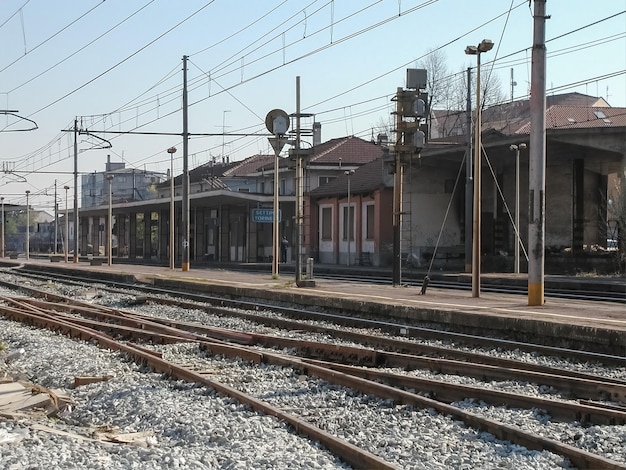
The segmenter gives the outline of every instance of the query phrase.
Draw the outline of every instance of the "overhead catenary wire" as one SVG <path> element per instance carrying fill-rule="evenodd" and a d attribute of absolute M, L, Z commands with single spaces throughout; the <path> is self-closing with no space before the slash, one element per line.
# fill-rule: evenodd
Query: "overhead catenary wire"
<path fill-rule="evenodd" d="M 347 104 L 349 105 L 345 105 L 338 108 L 336 109 L 343 109 L 353 105 Z M 172 114 L 178 111 L 173 111 L 173 112 L 163 115 L 166 116 L 167 116 Z M 315 113 L 318 114 L 322 113 L 327 111 L 319 111 Z M 225 90 L 228 90 L 232 87 L 226 87 Z M 152 122 L 150 123 L 157 121 L 155 120 L 149 122 Z M 589 80 L 592 81 L 593 81 L 593 79 Z"/>

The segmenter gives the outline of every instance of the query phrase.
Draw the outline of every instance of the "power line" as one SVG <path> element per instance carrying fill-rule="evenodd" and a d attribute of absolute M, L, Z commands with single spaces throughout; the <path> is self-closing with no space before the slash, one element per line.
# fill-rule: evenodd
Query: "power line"
<path fill-rule="evenodd" d="M 93 7 L 71 22 L 43 41 L 38 44 L 29 51 L 24 54 L 13 61 L 0 70 L 0 73 L 3 72 L 19 61 L 23 58 L 51 40 L 76 23 L 91 13 L 96 9 L 103 4 L 105 0 L 101 0 L 101 2 Z"/>

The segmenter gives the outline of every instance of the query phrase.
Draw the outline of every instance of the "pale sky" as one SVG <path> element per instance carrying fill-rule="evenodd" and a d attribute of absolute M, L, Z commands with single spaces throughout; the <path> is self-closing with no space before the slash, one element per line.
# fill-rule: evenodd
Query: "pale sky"
<path fill-rule="evenodd" d="M 166 149 L 176 145 L 175 174 L 182 170 L 182 143 L 180 135 L 120 135 L 101 131 L 139 131 L 147 133 L 180 133 L 182 129 L 182 56 L 189 55 L 188 72 L 189 100 L 189 133 L 266 133 L 264 121 L 267 112 L 278 107 L 290 114 L 296 111 L 295 82 L 300 75 L 302 112 L 313 114 L 322 125 L 322 141 L 353 134 L 369 140 L 373 129 L 390 119 L 392 93 L 404 84 L 406 70 L 437 48 L 443 52 L 451 75 L 476 65 L 476 57 L 464 55 L 464 48 L 487 38 L 496 43 L 493 50 L 482 55 L 482 67 L 491 67 L 500 80 L 506 96 L 510 97 L 511 68 L 515 77 L 514 98 L 527 96 L 530 85 L 534 3 L 527 0 L 237 0 L 134 1 L 122 0 L 2 0 L 0 24 L 0 110 L 19 110 L 19 115 L 36 122 L 37 131 L 8 132 L 31 127 L 31 123 L 0 115 L 3 171 L 0 192 L 6 203 L 24 204 L 27 189 L 33 205 L 53 212 L 54 180 L 59 188 L 58 203 L 64 208 L 63 185 L 73 186 L 73 134 L 61 132 L 71 128 L 77 116 L 80 125 L 112 143 L 111 149 L 95 149 L 98 139 L 80 136 L 78 167 L 80 173 L 104 171 L 107 155 L 128 167 L 166 172 L 171 164 Z M 547 94 L 577 92 L 605 98 L 614 107 L 626 107 L 626 0 L 547 0 Z M 273 153 L 265 137 L 227 136 L 193 137 L 189 144 L 189 168 L 226 156 L 233 162 L 258 153 Z"/>

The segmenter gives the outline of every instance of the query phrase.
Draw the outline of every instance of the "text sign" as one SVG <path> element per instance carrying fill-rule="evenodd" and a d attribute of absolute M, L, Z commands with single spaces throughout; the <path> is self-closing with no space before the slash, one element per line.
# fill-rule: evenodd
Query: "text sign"
<path fill-rule="evenodd" d="M 274 220 L 273 215 L 273 209 L 252 209 L 252 221 L 256 223 L 273 223 Z M 281 222 L 281 211 L 279 208 L 278 213 L 278 221 Z"/>

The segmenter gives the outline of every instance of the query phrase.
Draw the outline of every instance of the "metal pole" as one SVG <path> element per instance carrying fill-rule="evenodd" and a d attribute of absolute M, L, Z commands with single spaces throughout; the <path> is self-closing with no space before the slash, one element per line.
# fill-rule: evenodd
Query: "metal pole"
<path fill-rule="evenodd" d="M 396 108 L 396 147 L 394 158 L 395 162 L 393 196 L 393 258 L 392 285 L 397 287 L 401 282 L 401 249 L 400 245 L 401 239 L 401 219 L 400 215 L 402 199 L 402 169 L 400 153 L 397 149 L 403 145 L 401 128 L 403 128 L 402 113 L 401 114 L 402 107 L 400 97 L 402 93 L 403 89 L 398 86 L 396 97 L 397 97 Z"/>
<path fill-rule="evenodd" d="M 26 260 L 29 260 L 29 241 L 30 234 L 29 207 L 29 195 L 30 191 L 26 189 L 26 251 Z"/>
<path fill-rule="evenodd" d="M 55 254 L 57 253 L 58 231 L 58 213 L 57 192 L 57 181 L 55 178 L 55 186 L 54 184 L 55 190 L 54 198 L 55 222 L 55 227 L 54 244 L 53 253 Z"/>
<path fill-rule="evenodd" d="M 518 274 L 520 273 L 520 232 L 519 234 L 520 226 L 519 218 L 520 204 L 520 184 L 519 177 L 520 167 L 519 163 L 520 151 L 519 146 L 516 146 L 515 153 L 516 151 L 515 160 L 515 221 L 516 235 L 515 258 L 515 273 Z"/>
<path fill-rule="evenodd" d="M 545 236 L 545 185 L 546 141 L 545 115 L 546 103 L 545 75 L 546 61 L 545 34 L 545 0 L 534 0 L 534 24 L 532 58 L 530 107 L 531 119 L 529 173 L 529 234 L 528 304 L 532 306 L 544 305 L 544 266 L 545 256 L 544 252 Z"/>
<path fill-rule="evenodd" d="M 5 220 L 4 201 L 4 197 L 0 197 L 0 200 L 2 208 L 2 212 L 1 233 L 1 241 L 0 239 L 1 247 L 1 258 L 5 258 Z"/>
<path fill-rule="evenodd" d="M 183 160 L 182 203 L 182 220 L 184 228 L 183 250 L 182 263 L 182 271 L 189 271 L 190 267 L 190 252 L 189 248 L 190 238 L 189 201 L 189 180 L 188 157 L 188 104 L 187 81 L 187 56 L 183 56 Z"/>
<path fill-rule="evenodd" d="M 351 222 L 350 201 L 350 178 L 351 172 L 346 170 L 347 178 L 348 176 L 347 185 L 347 215 L 346 219 L 347 227 L 347 266 L 350 267 L 350 254 L 351 232 L 352 226 Z"/>
<path fill-rule="evenodd" d="M 473 211 L 472 250 L 472 297 L 480 297 L 480 271 L 481 267 L 480 263 L 481 239 L 481 147 L 481 98 L 480 81 L 481 83 L 480 68 L 481 62 L 480 57 L 481 53 L 478 50 L 477 55 L 476 98 L 476 110 L 474 164 Z"/>
<path fill-rule="evenodd" d="M 280 241 L 279 236 L 279 226 L 278 222 L 279 204 L 278 192 L 279 188 L 278 180 L 279 162 L 280 145 L 276 145 L 275 150 L 274 175 L 273 206 L 273 243 L 272 266 L 272 277 L 276 279 L 279 275 L 279 245 Z"/>
<path fill-rule="evenodd" d="M 78 263 L 78 243 L 79 231 L 78 208 L 78 149 L 77 136 L 78 132 L 77 125 L 77 119 L 75 119 L 74 128 L 74 211 L 73 216 L 75 229 L 73 246 L 74 250 L 73 263 Z"/>
<path fill-rule="evenodd" d="M 170 173 L 170 193 L 169 238 L 169 266 L 171 270 L 175 269 L 175 218 L 174 195 L 174 175 L 173 156 L 177 149 L 174 147 L 170 147 L 167 151 L 170 155 L 171 164 Z"/>
<path fill-rule="evenodd" d="M 109 199 L 108 210 L 107 233 L 107 260 L 108 266 L 112 266 L 112 181 L 114 177 L 113 175 L 108 175 L 107 177 L 109 184 Z"/>
<path fill-rule="evenodd" d="M 467 137 L 466 164 L 465 201 L 465 273 L 471 272 L 472 266 L 472 198 L 473 191 L 472 158 L 471 117 L 471 67 L 467 68 L 467 103 L 466 107 L 467 123 Z"/>
<path fill-rule="evenodd" d="M 64 252 L 65 262 L 68 263 L 68 254 L 69 232 L 69 223 L 68 200 L 68 190 L 70 189 L 68 185 L 64 186 L 65 192 L 65 231 L 64 248 Z"/>
<path fill-rule="evenodd" d="M 303 173 L 302 158 L 300 154 L 301 125 L 300 118 L 300 76 L 296 76 L 296 164 L 296 226 L 297 230 L 296 239 L 296 257 L 295 276 L 296 286 L 302 280 L 303 242 Z"/>

